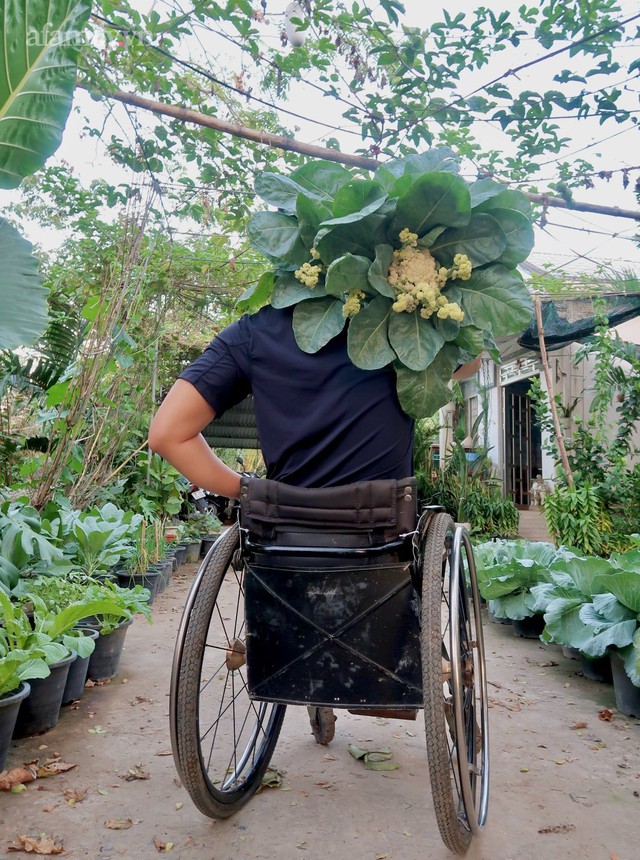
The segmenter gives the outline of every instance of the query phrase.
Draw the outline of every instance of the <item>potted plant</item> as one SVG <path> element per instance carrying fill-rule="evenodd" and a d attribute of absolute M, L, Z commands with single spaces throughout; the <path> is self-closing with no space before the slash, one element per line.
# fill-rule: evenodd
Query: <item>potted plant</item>
<path fill-rule="evenodd" d="M 553 585 L 541 585 L 532 589 L 537 601 L 536 606 L 544 611 L 545 625 L 544 638 L 578 650 L 587 659 L 593 661 L 609 657 L 618 708 L 624 713 L 640 716 L 640 551 L 632 550 L 627 552 L 613 554 L 610 559 L 586 558 L 575 555 L 555 561 L 553 574 L 556 580 Z"/>
<path fill-rule="evenodd" d="M 510 619 L 514 624 L 514 634 L 536 639 L 542 633 L 544 626 L 542 614 L 534 608 L 536 604 L 532 594 L 532 588 L 542 582 L 549 580 L 549 568 L 555 557 L 556 551 L 552 544 L 519 540 L 513 541 L 496 540 L 478 545 L 475 551 L 479 590 L 488 603 L 489 610 L 497 619 Z"/>
<path fill-rule="evenodd" d="M 83 622 L 83 626 L 96 630 L 100 634 L 95 644 L 95 649 L 90 659 L 87 677 L 95 682 L 116 676 L 119 667 L 127 631 L 133 620 L 133 616 L 140 613 L 151 623 L 150 591 L 139 584 L 132 588 L 124 588 L 113 582 L 102 582 L 89 585 L 86 591 L 86 599 L 108 599 L 116 605 L 117 611 L 111 614 L 103 613 Z"/>

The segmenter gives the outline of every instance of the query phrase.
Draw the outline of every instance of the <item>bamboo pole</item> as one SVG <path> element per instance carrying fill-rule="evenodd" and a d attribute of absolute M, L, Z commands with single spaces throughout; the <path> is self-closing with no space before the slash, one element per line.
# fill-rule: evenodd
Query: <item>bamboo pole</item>
<path fill-rule="evenodd" d="M 555 400 L 553 383 L 548 362 L 542 318 L 540 291 L 535 291 L 533 295 L 541 359 L 547 387 L 547 391 L 553 420 L 558 448 L 569 487 L 574 487 L 573 474 L 569 463 Z"/>
<path fill-rule="evenodd" d="M 163 103 L 131 93 L 116 90 L 103 95 L 117 101 L 175 119 L 213 129 L 222 133 L 315 158 L 322 159 L 374 171 L 384 163 L 363 155 L 342 152 L 329 148 L 303 143 L 292 138 L 231 123 L 176 105 Z M 631 219 L 640 221 L 640 211 L 629 210 L 614 206 L 606 206 L 575 201 L 570 204 L 563 198 L 541 194 L 523 192 L 531 201 L 547 207 L 561 208 Z M 79 84 L 86 89 L 86 85 Z"/>

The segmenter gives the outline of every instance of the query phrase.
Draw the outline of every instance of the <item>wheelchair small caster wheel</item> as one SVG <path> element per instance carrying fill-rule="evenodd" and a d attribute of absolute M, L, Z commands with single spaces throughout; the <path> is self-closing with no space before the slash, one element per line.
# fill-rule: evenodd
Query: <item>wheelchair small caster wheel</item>
<path fill-rule="evenodd" d="M 324 707 L 308 706 L 308 711 L 312 733 L 317 743 L 323 745 L 327 745 L 333 740 L 335 733 L 335 723 L 337 718 L 331 708 Z"/>

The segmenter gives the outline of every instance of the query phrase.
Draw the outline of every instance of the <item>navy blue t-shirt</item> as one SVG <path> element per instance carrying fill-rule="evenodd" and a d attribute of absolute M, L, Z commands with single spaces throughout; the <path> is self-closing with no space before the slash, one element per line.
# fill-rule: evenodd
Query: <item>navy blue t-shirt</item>
<path fill-rule="evenodd" d="M 293 308 L 278 309 L 266 305 L 257 314 L 244 316 L 217 335 L 201 357 L 184 370 L 180 377 L 192 383 L 218 416 L 253 392 L 259 438 L 269 478 L 302 487 L 327 487 L 363 480 L 406 477 L 413 474 L 412 452 L 413 420 L 402 411 L 397 397 L 394 372 L 389 370 L 365 371 L 356 368 L 347 356 L 346 329 L 317 353 L 307 354 L 298 347 L 292 329 Z"/>

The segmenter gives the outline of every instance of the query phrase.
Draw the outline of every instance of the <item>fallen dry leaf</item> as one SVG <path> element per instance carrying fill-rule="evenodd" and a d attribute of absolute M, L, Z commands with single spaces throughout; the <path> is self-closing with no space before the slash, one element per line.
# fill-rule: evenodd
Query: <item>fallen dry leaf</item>
<path fill-rule="evenodd" d="M 54 838 L 41 833 L 39 838 L 22 835 L 17 836 L 15 841 L 7 847 L 8 851 L 31 853 L 42 855 L 57 855 L 63 853 L 63 844 Z"/>
<path fill-rule="evenodd" d="M 37 767 L 32 764 L 13 768 L 0 773 L 0 791 L 9 791 L 15 786 L 33 781 L 37 778 Z"/>
<path fill-rule="evenodd" d="M 133 825 L 133 821 L 130 819 L 115 818 L 105 820 L 104 824 L 108 829 L 117 830 L 121 830 L 130 829 Z"/>
<path fill-rule="evenodd" d="M 154 846 L 156 847 L 157 851 L 165 853 L 171 851 L 174 846 L 174 842 L 164 842 L 158 837 L 154 835 L 153 840 Z"/>
<path fill-rule="evenodd" d="M 129 768 L 126 774 L 120 774 L 120 778 L 126 781 L 141 780 L 146 780 L 150 778 L 150 774 L 142 769 L 141 765 L 135 765 L 131 768 Z"/>
<path fill-rule="evenodd" d="M 173 754 L 171 749 L 162 749 L 155 753 L 156 756 L 170 756 Z"/>
<path fill-rule="evenodd" d="M 614 714 L 611 710 L 607 709 L 603 709 L 598 715 L 599 719 L 603 721 L 607 721 L 611 722 L 614 718 Z"/>
<path fill-rule="evenodd" d="M 64 789 L 63 794 L 69 805 L 73 805 L 76 803 L 82 802 L 86 798 L 88 791 L 87 787 L 83 789 Z"/>
<path fill-rule="evenodd" d="M 587 722 L 583 721 L 578 721 L 570 726 L 570 729 L 574 730 L 578 730 L 587 728 Z"/>
<path fill-rule="evenodd" d="M 39 766 L 37 772 L 37 777 L 41 778 L 69 771 L 77 766 L 75 763 L 66 763 L 60 760 L 59 756 L 45 761 L 43 765 Z"/>
<path fill-rule="evenodd" d="M 142 703 L 153 703 L 154 699 L 138 695 L 130 700 L 131 707 Z"/>
<path fill-rule="evenodd" d="M 559 833 L 567 833 L 575 830 L 575 825 L 571 824 L 560 824 L 558 825 L 551 826 L 540 828 L 538 829 L 538 833 L 542 834 Z"/>

